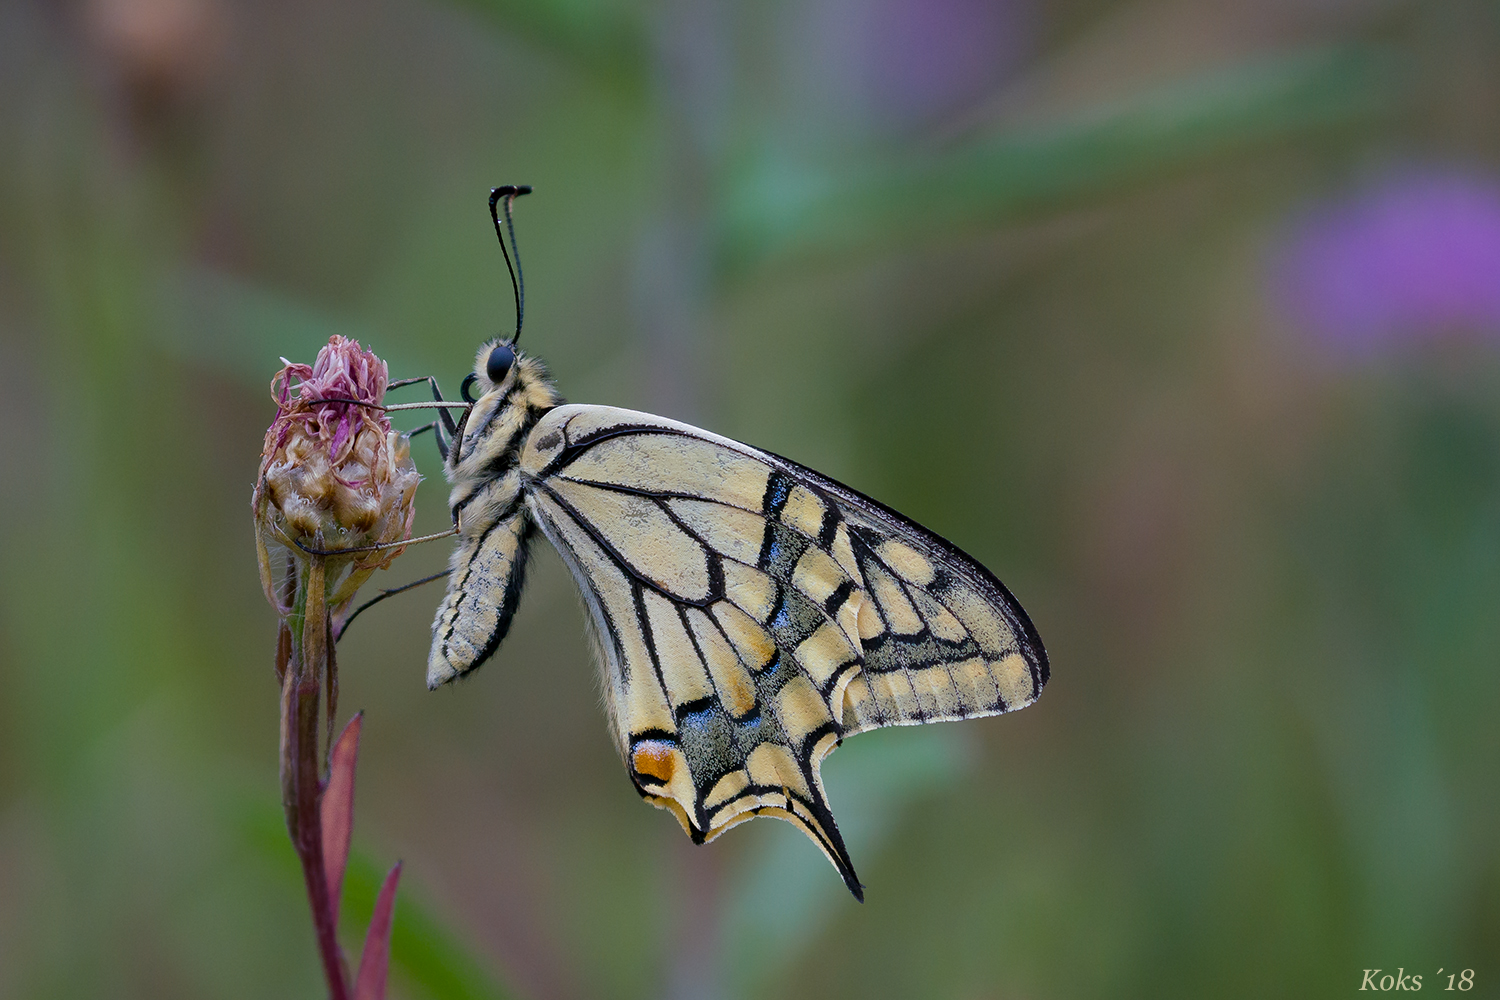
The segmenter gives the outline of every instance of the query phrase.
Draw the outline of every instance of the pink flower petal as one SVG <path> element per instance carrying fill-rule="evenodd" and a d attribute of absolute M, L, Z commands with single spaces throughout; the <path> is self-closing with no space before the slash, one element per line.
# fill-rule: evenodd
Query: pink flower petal
<path fill-rule="evenodd" d="M 269 431 L 264 451 L 267 455 L 282 447 L 294 425 L 310 436 L 325 442 L 333 464 L 342 464 L 353 445 L 357 430 L 371 424 L 383 432 L 391 429 L 383 411 L 342 402 L 321 402 L 325 400 L 355 400 L 375 404 L 381 403 L 389 379 L 387 364 L 353 340 L 336 335 L 320 351 L 312 366 L 287 362 L 272 382 L 272 394 L 278 406 L 278 416 Z"/>

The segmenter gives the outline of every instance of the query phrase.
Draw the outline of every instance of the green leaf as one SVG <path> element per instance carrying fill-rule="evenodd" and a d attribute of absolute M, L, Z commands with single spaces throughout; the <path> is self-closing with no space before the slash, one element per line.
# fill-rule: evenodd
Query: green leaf
<path fill-rule="evenodd" d="M 1173 171 L 1315 130 L 1364 123 L 1397 107 L 1409 77 L 1391 53 L 1348 46 L 1285 52 L 1128 98 L 1045 126 L 1031 126 L 977 139 L 963 147 L 918 157 L 889 159 L 873 168 L 839 172 L 797 168 L 785 163 L 760 164 L 742 175 L 725 204 L 725 260 L 732 266 L 761 258 L 945 233 L 996 224 L 1025 214 L 1052 211 Z"/>

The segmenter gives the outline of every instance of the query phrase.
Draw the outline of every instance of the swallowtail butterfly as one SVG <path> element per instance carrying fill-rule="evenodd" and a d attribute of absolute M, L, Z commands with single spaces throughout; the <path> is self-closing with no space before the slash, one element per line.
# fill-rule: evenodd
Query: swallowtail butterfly
<path fill-rule="evenodd" d="M 1026 612 L 991 572 L 953 545 L 881 503 L 791 460 L 674 420 L 610 406 L 563 403 L 540 361 L 519 351 L 515 337 L 493 339 L 480 349 L 463 395 L 471 402 L 443 444 L 457 541 L 445 598 L 435 617 L 426 682 L 433 688 L 473 671 L 496 653 L 520 600 L 528 549 L 537 531 L 559 552 L 582 592 L 598 651 L 611 732 L 640 796 L 673 814 L 694 842 L 704 842 L 759 814 L 785 819 L 812 837 L 859 899 L 863 891 L 825 796 L 819 770 L 823 759 L 849 735 L 879 727 L 965 719 L 1008 712 L 1032 704 L 1049 678 L 1047 654 Z M 507 210 L 520 188 L 495 191 Z"/>

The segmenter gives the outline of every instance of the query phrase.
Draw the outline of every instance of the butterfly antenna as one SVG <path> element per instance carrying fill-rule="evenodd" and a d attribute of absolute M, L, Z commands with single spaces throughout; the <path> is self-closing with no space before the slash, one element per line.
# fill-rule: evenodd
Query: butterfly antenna
<path fill-rule="evenodd" d="M 514 231 L 512 212 L 515 198 L 532 192 L 532 187 L 528 185 L 505 185 L 493 189 L 489 199 L 489 208 L 511 279 L 516 303 L 516 330 L 511 340 L 512 346 L 519 340 L 524 316 L 524 283 Z M 505 228 L 501 228 L 498 206 L 503 200 Z M 507 234 L 509 238 L 509 249 L 507 249 Z"/>

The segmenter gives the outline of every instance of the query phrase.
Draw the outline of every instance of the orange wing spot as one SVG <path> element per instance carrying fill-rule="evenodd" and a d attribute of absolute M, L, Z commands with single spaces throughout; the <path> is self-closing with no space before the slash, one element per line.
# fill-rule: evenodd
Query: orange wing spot
<path fill-rule="evenodd" d="M 675 766 L 671 747 L 663 743 L 655 741 L 643 741 L 633 750 L 632 761 L 634 769 L 638 774 L 656 779 L 663 784 L 669 784 L 674 774 Z"/>

